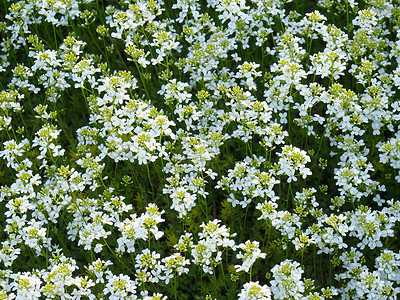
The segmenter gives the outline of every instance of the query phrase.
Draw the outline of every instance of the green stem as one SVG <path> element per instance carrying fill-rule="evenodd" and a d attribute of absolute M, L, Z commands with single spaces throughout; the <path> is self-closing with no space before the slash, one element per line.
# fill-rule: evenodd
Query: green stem
<path fill-rule="evenodd" d="M 154 200 L 154 189 L 151 178 L 150 173 L 149 167 L 149 163 L 147 163 L 146 166 L 147 171 L 148 179 L 149 180 L 152 191 L 152 196 Z"/>
<path fill-rule="evenodd" d="M 176 300 L 178 299 L 177 294 L 178 294 L 177 291 L 177 281 L 176 274 L 174 274 L 173 286 L 174 296 L 175 300 Z"/>
<path fill-rule="evenodd" d="M 246 208 L 244 219 L 243 224 L 241 231 L 241 234 L 239 240 L 241 240 L 243 236 L 245 225 L 246 227 L 247 216 L 249 208 L 249 203 Z"/>
<path fill-rule="evenodd" d="M 132 274 L 135 274 L 135 272 L 131 269 L 123 262 L 119 256 L 115 254 L 115 253 L 108 244 L 104 237 L 103 236 L 103 241 L 107 247 L 117 260 Z"/>

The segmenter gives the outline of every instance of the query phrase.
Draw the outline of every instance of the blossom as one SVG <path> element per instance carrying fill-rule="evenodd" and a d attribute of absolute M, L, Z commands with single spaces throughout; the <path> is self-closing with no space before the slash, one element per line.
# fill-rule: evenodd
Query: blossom
<path fill-rule="evenodd" d="M 245 283 L 241 291 L 238 296 L 240 300 L 248 300 L 255 299 L 266 300 L 271 299 L 271 290 L 265 285 L 260 285 L 258 281 L 256 282 L 249 282 Z"/>
<path fill-rule="evenodd" d="M 266 256 L 266 254 L 261 252 L 259 248 L 259 242 L 255 241 L 252 242 L 248 241 L 244 242 L 246 243 L 242 243 L 237 246 L 240 249 L 244 250 L 244 254 L 241 250 L 236 256 L 238 259 L 242 259 L 243 261 L 242 265 L 235 265 L 236 271 L 238 272 L 242 271 L 249 272 L 250 269 L 258 257 L 264 259 Z"/>

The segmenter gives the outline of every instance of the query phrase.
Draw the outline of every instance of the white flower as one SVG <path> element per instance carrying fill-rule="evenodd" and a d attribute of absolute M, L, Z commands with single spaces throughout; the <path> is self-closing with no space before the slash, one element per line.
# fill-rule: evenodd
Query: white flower
<path fill-rule="evenodd" d="M 114 275 L 109 270 L 106 277 L 107 279 L 106 287 L 103 289 L 103 293 L 111 300 L 128 299 L 128 297 L 132 298 L 136 291 L 136 287 L 133 281 L 126 275 L 121 274 L 119 275 Z"/>
<path fill-rule="evenodd" d="M 271 298 L 271 290 L 265 285 L 260 285 L 258 281 L 256 282 L 249 282 L 245 283 L 241 291 L 238 296 L 240 300 L 270 300 Z"/>
<path fill-rule="evenodd" d="M 305 290 L 304 284 L 301 278 L 303 272 L 304 272 L 301 268 L 299 263 L 294 261 L 286 260 L 278 265 L 274 266 L 271 270 L 273 274 L 273 280 L 271 280 L 271 291 L 274 299 L 285 299 L 287 298 L 298 299 L 302 298 L 302 294 Z"/>
<path fill-rule="evenodd" d="M 241 250 L 236 256 L 237 258 L 243 260 L 242 265 L 235 265 L 236 271 L 238 272 L 242 271 L 249 272 L 250 269 L 258 257 L 264 259 L 266 256 L 266 254 L 261 252 L 259 248 L 259 242 L 255 241 L 252 242 L 248 241 L 244 242 L 246 243 L 242 243 L 237 246 L 237 247 L 243 250 L 244 250 L 244 254 Z"/>

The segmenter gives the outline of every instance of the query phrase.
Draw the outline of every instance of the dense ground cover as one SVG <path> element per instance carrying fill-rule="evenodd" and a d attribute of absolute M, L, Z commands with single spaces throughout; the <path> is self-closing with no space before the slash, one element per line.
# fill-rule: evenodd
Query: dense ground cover
<path fill-rule="evenodd" d="M 400 78 L 400 2 L 393 0 L 325 0 L 321 1 L 239 0 L 176 1 L 148 0 L 33 0 L 3 1 L 0 10 L 0 235 L 0 299 L 239 299 L 397 299 L 400 292 L 400 190 L 400 104 L 399 98 Z"/>

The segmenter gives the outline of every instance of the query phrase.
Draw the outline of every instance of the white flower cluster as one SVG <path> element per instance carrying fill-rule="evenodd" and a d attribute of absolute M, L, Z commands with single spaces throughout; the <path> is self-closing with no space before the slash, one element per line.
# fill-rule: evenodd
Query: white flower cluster
<path fill-rule="evenodd" d="M 228 248 L 235 249 L 236 247 L 234 240 L 230 239 L 232 237 L 236 234 L 231 234 L 229 229 L 225 225 L 219 226 L 220 220 L 213 220 L 215 221 L 210 221 L 206 224 L 201 224 L 200 227 L 204 229 L 199 234 L 199 239 L 198 243 L 194 244 L 192 248 L 191 253 L 193 257 L 193 263 L 198 265 L 202 268 L 205 273 L 213 274 L 215 266 L 222 261 L 222 253 Z"/>
<path fill-rule="evenodd" d="M 244 254 L 241 250 L 236 256 L 237 258 L 243 260 L 242 265 L 235 265 L 236 271 L 238 272 L 242 271 L 249 272 L 250 269 L 258 257 L 264 259 L 266 256 L 266 254 L 261 252 L 259 248 L 259 242 L 255 241 L 251 242 L 250 241 L 246 241 L 246 243 L 239 244 L 237 247 L 242 250 L 244 251 Z"/>
<path fill-rule="evenodd" d="M 299 299 L 301 298 L 302 294 L 305 290 L 304 283 L 301 279 L 303 271 L 300 267 L 300 263 L 290 260 L 286 260 L 278 265 L 274 266 L 271 270 L 274 278 L 271 282 L 271 290 L 273 294 L 275 299 L 284 299 L 288 298 Z"/>
<path fill-rule="evenodd" d="M 397 299 L 400 292 L 398 285 L 399 280 L 398 276 L 398 263 L 399 255 L 389 250 L 382 251 L 375 261 L 375 270 L 370 271 L 368 267 L 362 264 L 363 256 L 361 252 L 352 247 L 350 250 L 342 254 L 340 258 L 343 262 L 344 272 L 337 275 L 337 279 L 344 282 L 343 286 L 338 289 L 344 300 L 345 299 L 363 298 L 368 299 Z"/>
<path fill-rule="evenodd" d="M 238 297 L 239 300 L 250 300 L 254 299 L 265 300 L 270 300 L 271 298 L 271 293 L 270 289 L 266 286 L 262 286 L 257 282 L 248 282 L 244 284 L 243 288 L 239 294 Z"/>
<path fill-rule="evenodd" d="M 236 162 L 234 169 L 229 170 L 227 176 L 223 176 L 216 187 L 229 191 L 229 197 L 227 200 L 232 203 L 233 208 L 234 206 L 239 205 L 243 208 L 247 207 L 254 198 L 259 197 L 263 198 L 266 197 L 274 200 L 277 198 L 273 189 L 275 185 L 280 182 L 269 172 L 261 171 L 260 168 L 265 160 L 263 157 L 258 157 L 254 156 L 252 157 L 247 157 L 241 162 Z M 241 193 L 241 197 L 235 195 Z M 243 196 L 243 200 L 239 199 Z"/>
<path fill-rule="evenodd" d="M 121 237 L 117 239 L 118 246 L 117 251 L 128 252 L 135 252 L 135 246 L 136 240 L 148 240 L 152 235 L 157 240 L 163 236 L 163 232 L 158 229 L 157 225 L 165 220 L 160 217 L 163 212 L 160 212 L 158 208 L 155 204 L 149 204 L 147 208 L 146 207 L 146 212 L 139 217 L 136 216 L 136 214 L 130 215 L 130 217 L 122 221 L 117 221 L 115 225 L 121 233 Z"/>
<path fill-rule="evenodd" d="M 310 162 L 310 158 L 303 149 L 301 150 L 295 147 L 286 145 L 282 148 L 282 152 L 277 154 L 280 157 L 278 163 L 279 168 L 276 175 L 287 175 L 288 177 L 287 182 L 296 181 L 295 172 L 297 171 L 301 174 L 303 179 L 312 174 L 311 173 L 310 169 L 305 167 L 306 163 Z"/>

